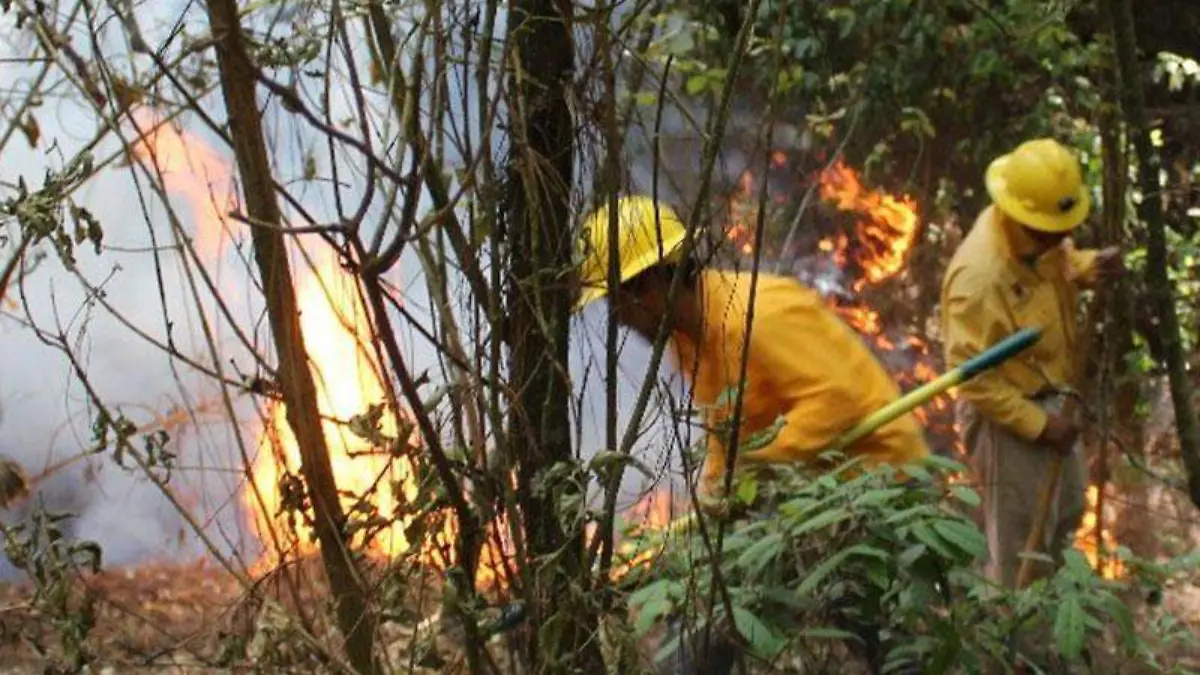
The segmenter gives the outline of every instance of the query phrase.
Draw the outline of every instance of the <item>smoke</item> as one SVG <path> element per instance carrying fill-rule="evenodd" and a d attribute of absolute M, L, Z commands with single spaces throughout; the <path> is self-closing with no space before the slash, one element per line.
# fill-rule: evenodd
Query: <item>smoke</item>
<path fill-rule="evenodd" d="M 0 451 L 20 462 L 35 479 L 47 469 L 95 446 L 92 427 L 98 412 L 62 351 L 44 344 L 38 333 L 53 341 L 60 332 L 68 336 L 70 347 L 103 402 L 116 414 L 126 414 L 136 424 L 151 423 L 155 412 L 166 410 L 169 401 L 188 398 L 194 383 L 160 352 L 136 338 L 95 303 L 94 298 L 52 254 L 19 288 L 20 311 L 0 317 L 0 339 L 4 342 L 6 358 L 0 362 L 0 409 Z M 118 467 L 110 452 L 76 461 L 36 482 L 28 502 L 0 514 L 8 524 L 23 521 L 32 507 L 79 515 L 66 523 L 70 534 L 100 542 L 108 563 L 119 564 L 150 558 L 194 554 L 194 548 L 171 546 L 187 523 L 158 488 L 135 470 Z M 188 326 L 186 293 L 169 276 L 160 296 L 154 264 L 145 259 L 110 250 L 98 257 L 83 247 L 78 251 L 80 276 L 103 288 L 104 297 L 130 322 L 165 340 L 169 319 Z M 145 239 L 135 191 L 120 176 L 101 174 L 77 196 L 78 202 L 91 208 L 104 226 L 106 243 L 117 248 Z M 36 187 L 47 159 L 14 148 L 5 158 Z M 204 467 L 203 455 L 211 450 L 185 436 L 168 446 L 185 462 Z M 196 486 L 186 475 L 173 477 L 172 486 L 183 499 L 195 494 Z M 0 561 L 0 578 L 13 574 L 6 561 Z M 103 199 L 101 195 L 126 195 L 118 199 Z M 189 342 L 179 330 L 181 347 Z"/>

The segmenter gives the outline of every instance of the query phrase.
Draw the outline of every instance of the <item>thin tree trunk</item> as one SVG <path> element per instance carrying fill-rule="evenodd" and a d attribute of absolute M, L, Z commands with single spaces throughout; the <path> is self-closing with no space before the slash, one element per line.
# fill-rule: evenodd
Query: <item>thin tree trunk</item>
<path fill-rule="evenodd" d="M 530 605 L 530 629 L 524 650 L 530 672 L 605 672 L 595 638 L 596 616 L 579 595 L 588 588 L 582 524 L 561 517 L 561 503 L 580 490 L 573 475 L 550 478 L 547 472 L 573 463 L 568 405 L 571 394 L 568 366 L 571 290 L 566 280 L 573 253 L 570 203 L 574 156 L 574 128 L 567 97 L 575 66 L 568 17 L 559 13 L 553 0 L 518 0 L 514 5 L 510 29 L 518 54 L 510 82 L 509 121 L 512 127 L 508 220 L 511 251 L 509 303 L 512 390 L 517 392 L 511 414 L 510 450 L 518 468 L 518 496 L 532 570 L 532 588 L 525 589 Z"/>
<path fill-rule="evenodd" d="M 277 375 L 289 422 L 301 455 L 301 468 L 314 514 L 314 525 L 324 565 L 335 601 L 338 625 L 342 633 L 349 662 L 360 674 L 377 672 L 373 652 L 375 621 L 366 604 L 363 586 L 346 545 L 344 528 L 346 519 L 342 511 L 319 414 L 316 389 L 301 329 L 282 225 L 282 216 L 274 191 L 256 98 L 256 70 L 248 55 L 239 24 L 236 0 L 210 0 L 207 7 L 216 44 L 217 60 L 246 207 L 252 221 L 266 224 L 251 230 L 255 258 L 263 284 L 270 326 L 278 359 Z"/>
<path fill-rule="evenodd" d="M 1147 226 L 1147 285 L 1157 316 L 1157 332 L 1160 337 L 1167 369 L 1182 458 L 1188 475 L 1189 493 L 1193 502 L 1200 508 L 1200 428 L 1192 401 L 1193 389 L 1188 376 L 1173 292 L 1167 270 L 1167 256 L 1159 181 L 1160 163 L 1151 142 L 1139 69 L 1136 39 L 1133 29 L 1133 10 L 1131 0 L 1110 0 L 1113 14 L 1113 29 L 1117 63 L 1124 92 L 1124 110 L 1138 163 L 1138 177 L 1143 198 L 1139 206 L 1139 217 Z"/>

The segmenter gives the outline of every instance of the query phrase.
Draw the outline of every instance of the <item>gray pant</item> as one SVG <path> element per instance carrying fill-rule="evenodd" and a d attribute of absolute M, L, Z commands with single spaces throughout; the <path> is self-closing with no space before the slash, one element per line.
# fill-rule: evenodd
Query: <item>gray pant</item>
<path fill-rule="evenodd" d="M 1055 450 L 1019 438 L 982 417 L 971 405 L 959 399 L 956 410 L 962 435 L 983 501 L 983 518 L 989 553 L 984 569 L 985 577 L 1007 588 L 1014 588 L 1024 546 L 1033 524 L 1043 481 L 1048 472 Z M 1054 567 L 1035 561 L 1031 581 L 1049 576 L 1062 564 L 1064 552 L 1073 545 L 1074 535 L 1082 521 L 1086 505 L 1087 472 L 1081 443 L 1076 443 L 1066 458 L 1051 506 L 1040 551 L 1055 561 Z M 1050 413 L 1059 412 L 1065 399 L 1061 394 L 1040 399 L 1038 403 Z"/>

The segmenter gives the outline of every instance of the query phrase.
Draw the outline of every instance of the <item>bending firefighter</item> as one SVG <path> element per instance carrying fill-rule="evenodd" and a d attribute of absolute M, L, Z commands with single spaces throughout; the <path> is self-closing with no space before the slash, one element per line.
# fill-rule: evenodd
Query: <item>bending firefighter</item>
<path fill-rule="evenodd" d="M 1041 551 L 1060 563 L 1085 509 L 1086 476 L 1081 446 L 1077 442 L 1079 421 L 1063 408 L 1077 374 L 1077 302 L 1079 287 L 1122 272 L 1121 261 L 1115 249 L 1077 251 L 1068 236 L 1089 214 L 1090 198 L 1075 155 L 1054 140 L 1037 138 L 992 162 L 986 173 L 986 186 L 993 203 L 983 210 L 949 264 L 941 291 L 942 330 L 947 368 L 955 367 L 1019 328 L 1041 327 L 1042 337 L 1031 349 L 960 386 L 957 408 L 961 432 L 982 490 L 989 557 L 985 571 L 990 579 L 1009 588 L 1015 585 L 1023 548 L 1034 521 L 1038 490 L 1056 452 L 1066 455 L 1057 492 L 1047 523 Z M 1052 573 L 1051 565 L 1038 565 L 1033 578 Z"/>
<path fill-rule="evenodd" d="M 682 374 L 695 377 L 691 383 L 695 401 L 707 410 L 706 429 L 719 429 L 732 416 L 733 398 L 717 407 L 720 394 L 735 387 L 739 379 L 751 294 L 751 274 L 720 270 L 699 270 L 693 262 L 680 256 L 686 228 L 672 209 L 641 196 L 618 201 L 619 288 L 608 290 L 610 216 L 604 207 L 585 222 L 580 273 L 582 290 L 576 311 L 605 296 L 613 303 L 618 322 L 652 341 L 667 310 L 668 294 L 677 266 L 682 266 L 683 284 L 673 303 L 670 342 L 676 365 Z M 737 454 L 737 466 L 809 461 L 839 434 L 901 394 L 896 386 L 859 337 L 824 304 L 818 294 L 792 278 L 759 273 L 756 288 L 739 438 L 743 440 L 774 425 L 779 417 L 784 422 L 774 440 L 762 448 Z M 916 420 L 909 413 L 846 448 L 847 455 L 865 455 L 868 461 L 902 464 L 925 457 L 929 453 Z M 701 487 L 714 495 L 724 481 L 727 454 L 721 435 L 709 432 Z"/>
<path fill-rule="evenodd" d="M 731 418 L 734 396 L 721 396 L 738 384 L 750 308 L 753 304 L 753 326 L 750 334 L 739 439 L 743 441 L 783 420 L 781 427 L 767 446 L 736 454 L 737 467 L 810 461 L 841 433 L 899 396 L 900 391 L 861 339 L 824 304 L 818 294 L 795 279 L 760 273 L 752 300 L 750 273 L 701 269 L 681 253 L 686 228 L 672 209 L 640 196 L 619 200 L 617 223 L 619 287 L 608 289 L 610 213 L 604 207 L 586 221 L 580 270 L 582 292 L 576 310 L 607 296 L 619 322 L 652 341 L 668 308 L 669 291 L 677 269 L 682 275 L 682 285 L 671 304 L 670 345 L 677 369 L 691 380 L 694 400 L 706 410 L 707 452 L 701 476 L 701 492 L 711 496 L 721 494 L 726 476 L 727 443 L 720 432 Z M 867 463 L 906 464 L 929 455 L 918 422 L 908 413 L 845 448 L 847 455 L 864 457 Z M 732 672 L 739 650 L 733 640 L 717 633 L 705 647 L 686 637 L 668 667 L 673 674 L 702 673 L 712 675 Z M 847 626 L 863 635 L 867 659 L 881 660 L 878 626 Z M 671 631 L 682 630 L 673 621 Z"/>

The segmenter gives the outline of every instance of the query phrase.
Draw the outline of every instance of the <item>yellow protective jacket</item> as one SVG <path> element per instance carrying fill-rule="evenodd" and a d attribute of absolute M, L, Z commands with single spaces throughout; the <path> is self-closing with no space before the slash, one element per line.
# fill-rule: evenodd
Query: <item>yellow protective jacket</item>
<path fill-rule="evenodd" d="M 1069 241 L 1039 256 L 1031 255 L 1036 246 L 1020 226 L 1010 220 L 998 217 L 994 205 L 983 211 L 950 262 L 943 281 L 941 299 L 942 340 L 947 368 L 955 367 L 1023 327 L 1041 327 L 1041 339 L 1029 349 L 961 386 L 959 394 L 986 418 L 1023 439 L 1036 440 L 1046 424 L 1046 412 L 1029 398 L 1040 392 L 1072 384 L 1077 335 L 1076 326 L 1079 285 L 1094 281 L 1096 250 L 1075 250 Z"/>
<path fill-rule="evenodd" d="M 814 458 L 838 435 L 900 395 L 900 390 L 858 335 L 828 308 L 817 293 L 794 279 L 760 273 L 756 289 L 739 446 L 752 434 L 770 428 L 782 417 L 783 425 L 774 440 L 763 448 L 739 454 L 737 464 L 800 462 Z M 691 378 L 695 402 L 706 409 L 707 455 L 702 479 L 712 488 L 724 477 L 726 452 L 724 438 L 712 432 L 732 416 L 735 398 L 731 391 L 738 381 L 750 295 L 750 272 L 702 271 L 698 283 L 705 313 L 699 345 L 679 332 L 672 336 L 679 372 Z M 918 421 L 910 414 L 895 420 L 844 450 L 848 455 L 866 455 L 869 462 L 904 463 L 929 455 Z"/>

